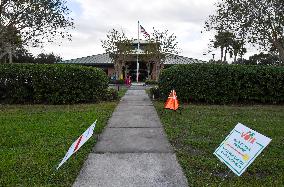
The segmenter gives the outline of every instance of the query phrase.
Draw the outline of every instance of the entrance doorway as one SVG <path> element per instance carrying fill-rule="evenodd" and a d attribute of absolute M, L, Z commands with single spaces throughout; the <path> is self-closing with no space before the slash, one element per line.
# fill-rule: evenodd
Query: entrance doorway
<path fill-rule="evenodd" d="M 148 75 L 147 67 L 145 62 L 141 62 L 140 60 L 139 65 L 139 79 L 138 77 L 139 82 L 144 81 L 147 79 Z M 137 62 L 133 61 L 127 63 L 128 67 L 128 72 L 130 73 L 128 73 L 131 77 L 132 82 L 133 81 L 136 81 L 137 67 Z"/>

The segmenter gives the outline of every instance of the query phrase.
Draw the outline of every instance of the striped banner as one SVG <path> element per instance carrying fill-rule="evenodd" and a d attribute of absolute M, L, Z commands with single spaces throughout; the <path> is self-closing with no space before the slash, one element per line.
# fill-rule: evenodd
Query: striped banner
<path fill-rule="evenodd" d="M 72 144 L 65 156 L 60 163 L 57 168 L 57 170 L 76 152 L 79 150 L 82 145 L 86 143 L 89 138 L 93 135 L 93 131 L 95 127 L 97 120 L 80 136 L 73 144 Z"/>

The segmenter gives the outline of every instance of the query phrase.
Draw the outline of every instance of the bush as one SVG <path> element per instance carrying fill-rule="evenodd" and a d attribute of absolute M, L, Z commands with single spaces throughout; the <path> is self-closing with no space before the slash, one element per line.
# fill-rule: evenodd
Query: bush
<path fill-rule="evenodd" d="M 104 95 L 104 99 L 105 101 L 109 101 L 118 100 L 118 91 L 116 89 L 112 88 L 108 88 L 105 94 Z"/>
<path fill-rule="evenodd" d="M 21 64 L 2 64 L 0 67 L 0 102 L 5 103 L 38 103 L 63 104 L 89 102 L 95 102 L 101 100 L 106 92 L 108 85 L 108 77 L 103 71 L 97 68 L 74 65 L 67 65 L 55 64 L 51 65 Z"/>
<path fill-rule="evenodd" d="M 249 103 L 253 102 L 270 103 L 283 103 L 284 99 L 284 67 L 251 66 L 233 65 L 200 64 L 190 64 L 188 65 L 177 65 L 169 68 L 162 71 L 159 82 L 160 91 L 162 96 L 166 97 L 169 93 L 171 89 L 175 89 L 178 97 L 181 101 L 186 102 L 193 101 L 219 104 L 228 103 L 246 102 Z"/>
<path fill-rule="evenodd" d="M 145 83 L 147 85 L 158 85 L 158 82 L 155 80 L 146 80 Z"/>
<path fill-rule="evenodd" d="M 157 99 L 161 97 L 160 95 L 160 91 L 158 87 L 154 87 L 150 88 L 149 92 L 150 90 L 150 97 L 154 99 Z"/>
<path fill-rule="evenodd" d="M 111 84 L 125 84 L 125 81 L 122 79 L 118 80 L 114 80 L 110 79 L 109 82 Z"/>

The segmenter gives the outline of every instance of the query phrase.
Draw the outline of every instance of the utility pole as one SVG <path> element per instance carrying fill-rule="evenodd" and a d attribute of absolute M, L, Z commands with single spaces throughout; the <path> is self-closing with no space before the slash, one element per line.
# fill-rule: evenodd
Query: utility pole
<path fill-rule="evenodd" d="M 214 60 L 215 54 L 212 53 L 213 60 Z"/>

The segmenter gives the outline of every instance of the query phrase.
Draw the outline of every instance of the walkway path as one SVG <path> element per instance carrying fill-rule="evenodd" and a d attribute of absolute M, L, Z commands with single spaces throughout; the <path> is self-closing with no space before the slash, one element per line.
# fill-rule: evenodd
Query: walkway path
<path fill-rule="evenodd" d="M 75 182 L 73 186 L 122 187 L 147 186 L 164 187 L 168 186 L 177 187 L 187 186 L 187 181 L 176 159 L 176 157 L 171 146 L 167 140 L 159 118 L 153 105 L 142 86 L 130 87 L 120 102 L 109 121 L 107 127 L 101 135 L 93 150 L 90 154 Z"/>

